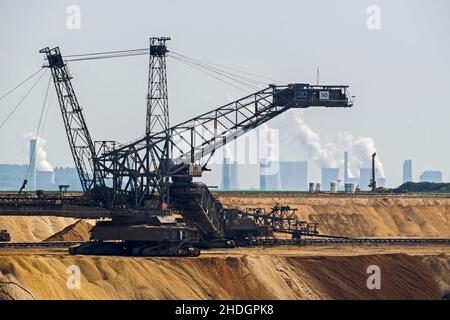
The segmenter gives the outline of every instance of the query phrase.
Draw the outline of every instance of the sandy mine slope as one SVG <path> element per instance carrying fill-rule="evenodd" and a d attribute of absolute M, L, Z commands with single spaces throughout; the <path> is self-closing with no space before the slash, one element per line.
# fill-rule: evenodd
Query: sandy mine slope
<path fill-rule="evenodd" d="M 292 254 L 286 255 L 274 251 L 260 254 L 251 251 L 246 254 L 205 254 L 198 258 L 148 258 L 71 256 L 59 253 L 25 254 L 13 253 L 0 255 L 0 271 L 3 275 L 0 279 L 0 298 L 7 299 L 204 299 L 441 299 L 444 294 L 425 259 L 430 259 L 437 264 L 435 257 L 413 256 L 399 253 L 337 256 L 319 255 L 305 256 Z M 366 285 L 368 275 L 365 271 L 369 265 L 377 265 L 382 269 L 381 290 L 369 290 Z M 67 284 L 68 276 L 67 269 L 71 265 L 79 266 L 81 273 L 81 289 L 68 289 Z"/>

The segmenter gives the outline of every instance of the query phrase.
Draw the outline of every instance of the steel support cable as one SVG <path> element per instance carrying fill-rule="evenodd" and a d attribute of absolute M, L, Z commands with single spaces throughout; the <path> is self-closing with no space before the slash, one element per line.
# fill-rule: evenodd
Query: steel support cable
<path fill-rule="evenodd" d="M 52 108 L 48 107 L 50 106 L 52 94 L 52 90 L 51 92 L 50 90 L 47 102 L 47 106 L 49 106 L 46 108 L 44 116 L 42 122 L 42 129 L 41 131 L 43 135 L 46 128 L 46 124 L 48 119 L 50 109 Z"/>
<path fill-rule="evenodd" d="M 249 83 L 259 86 L 262 85 L 266 86 L 268 85 L 264 82 L 254 79 L 248 78 L 250 77 L 245 77 L 236 73 L 232 73 L 222 69 L 216 67 L 212 64 L 209 64 L 196 59 L 190 58 L 177 54 L 175 54 L 177 57 L 182 58 L 197 64 L 201 65 L 206 68 L 210 68 L 215 70 L 221 73 L 224 73 L 230 75 L 231 77 L 238 78 Z M 170 52 L 169 55 L 171 54 Z"/>
<path fill-rule="evenodd" d="M 0 129 L 2 128 L 11 117 L 17 110 L 23 102 L 31 92 L 37 84 L 42 78 L 46 73 L 47 70 L 45 70 L 34 83 L 31 87 L 22 98 L 19 102 L 8 115 L 4 121 L 0 124 Z"/>
<path fill-rule="evenodd" d="M 229 85 L 237 89 L 247 93 L 250 93 L 250 91 L 246 89 L 239 87 L 233 84 L 214 75 L 209 73 L 204 70 L 182 60 L 176 57 L 172 56 L 174 59 L 195 69 L 205 74 Z"/>
<path fill-rule="evenodd" d="M 250 81 L 241 77 L 225 71 L 202 64 L 198 63 L 199 62 L 192 61 L 178 57 L 169 54 L 169 58 L 170 57 L 183 60 L 184 62 L 192 64 L 200 68 L 203 68 L 224 77 L 241 84 L 252 89 L 253 90 L 258 90 L 260 87 L 261 83 L 256 83 L 256 85 Z M 266 86 L 265 83 L 264 86 Z"/>
<path fill-rule="evenodd" d="M 37 128 L 36 131 L 36 142 L 33 146 L 33 150 L 30 150 L 30 159 L 35 158 L 36 146 L 38 142 L 41 125 L 45 111 L 47 103 L 51 81 L 52 77 L 50 75 L 48 82 L 45 95 L 44 97 L 44 101 L 42 106 L 40 115 Z M 26 173 L 24 179 L 25 181 L 28 177 L 31 161 L 28 164 Z"/>
<path fill-rule="evenodd" d="M 245 74 L 250 75 L 254 77 L 262 79 L 272 81 L 270 82 L 280 83 L 280 81 L 264 76 L 249 72 L 245 71 L 219 64 L 204 60 L 195 58 L 191 58 L 185 55 L 173 51 L 169 51 L 173 54 L 174 54 L 187 58 L 193 59 L 203 63 L 217 66 L 234 71 Z"/>
<path fill-rule="evenodd" d="M 141 49 L 136 49 L 120 50 L 112 51 L 98 52 L 90 53 L 80 54 L 66 55 L 62 57 L 64 58 L 82 57 L 86 56 L 105 55 L 111 54 L 128 53 L 143 51 L 146 51 L 148 54 L 149 48 L 143 48 Z"/>
<path fill-rule="evenodd" d="M 133 49 L 121 50 L 98 52 L 89 53 L 81 54 L 65 55 L 64 58 L 70 58 L 65 61 L 79 61 L 101 59 L 124 57 L 139 55 L 145 55 L 149 53 L 150 48 L 142 48 L 140 49 Z M 274 79 L 253 73 L 245 71 L 219 64 L 200 59 L 192 58 L 174 51 L 168 51 L 171 53 L 179 57 L 179 58 L 183 58 L 195 63 L 201 64 L 228 74 L 256 84 L 262 84 L 266 85 L 268 83 L 254 79 L 248 78 L 235 74 L 230 73 L 216 67 L 219 67 L 255 77 L 261 79 L 268 80 L 272 82 L 280 82 Z"/>
<path fill-rule="evenodd" d="M 170 57 L 191 67 L 210 76 L 227 84 L 247 93 L 250 93 L 254 91 L 260 89 L 257 87 L 249 84 L 222 74 L 218 72 L 213 71 L 209 69 L 197 64 L 174 56 L 170 56 Z M 226 78 L 229 79 L 234 82 L 239 83 L 241 86 L 236 85 L 222 78 Z"/>
<path fill-rule="evenodd" d="M 216 67 L 206 63 L 200 62 L 198 60 L 190 58 L 180 57 L 179 55 L 175 54 L 177 57 L 191 62 L 195 64 L 219 73 L 229 75 L 230 77 L 237 78 L 248 83 L 254 85 L 259 86 L 263 85 L 266 86 L 268 85 L 264 82 L 246 77 L 243 76 L 238 74 L 229 72 Z M 171 55 L 171 53 L 168 54 Z"/>
<path fill-rule="evenodd" d="M 22 85 L 24 84 L 34 77 L 34 76 L 43 71 L 43 70 L 41 67 L 40 69 L 28 77 L 17 85 L 12 89 L 7 92 L 2 96 L 0 97 L 0 101 L 10 94 L 11 93 L 17 89 Z"/>
<path fill-rule="evenodd" d="M 148 55 L 148 52 L 144 52 L 142 53 L 138 53 L 122 54 L 103 56 L 96 56 L 90 57 L 80 58 L 68 59 L 64 61 L 68 62 L 83 61 L 92 60 L 107 59 L 114 58 L 118 58 L 143 55 Z"/>
<path fill-rule="evenodd" d="M 116 58 L 132 56 L 143 55 L 147 55 L 149 50 L 149 49 L 143 50 L 145 49 L 136 49 L 134 50 L 118 51 L 114 51 L 102 53 L 82 54 L 65 56 L 68 57 L 74 57 L 76 58 L 66 60 L 67 62 L 92 60 L 112 58 Z M 239 80 L 233 79 L 232 77 L 222 74 L 226 72 L 225 71 L 215 68 L 215 70 L 208 66 L 203 66 L 198 63 L 185 60 L 185 59 L 179 58 L 178 59 L 184 60 L 185 63 L 195 64 L 198 67 L 202 67 L 232 80 L 240 83 L 253 89 L 258 89 L 258 87 L 249 84 Z M 239 89 L 242 90 L 242 88 Z"/>

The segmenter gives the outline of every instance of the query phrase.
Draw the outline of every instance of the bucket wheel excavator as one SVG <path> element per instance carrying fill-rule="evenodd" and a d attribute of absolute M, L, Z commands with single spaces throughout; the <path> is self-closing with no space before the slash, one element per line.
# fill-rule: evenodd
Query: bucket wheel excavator
<path fill-rule="evenodd" d="M 168 51 L 166 44 L 168 37 L 150 38 L 150 49 L 149 80 L 147 102 L 146 131 L 144 136 L 128 144 L 111 141 L 92 141 L 83 112 L 72 85 L 72 78 L 59 48 L 44 48 L 39 52 L 45 54 L 47 62 L 44 66 L 51 71 L 68 140 L 84 193 L 83 199 L 98 212 L 90 216 L 85 213 L 84 218 L 98 218 L 98 213 L 103 211 L 108 220 L 98 221 L 90 234 L 93 240 L 70 249 L 71 254 L 144 255 L 195 256 L 200 253 L 198 248 L 210 245 L 233 246 L 236 240 L 262 235 L 263 230 L 251 219 L 240 216 L 237 222 L 235 211 L 226 209 L 211 193 L 204 183 L 194 182 L 192 178 L 201 176 L 212 156 L 219 148 L 292 108 L 325 107 L 352 107 L 352 100 L 348 94 L 348 87 L 335 85 L 311 85 L 303 83 L 272 85 L 174 126 L 170 126 L 167 92 L 166 57 Z M 233 233 L 226 228 L 233 225 Z M 237 223 L 242 227 L 236 229 Z"/>

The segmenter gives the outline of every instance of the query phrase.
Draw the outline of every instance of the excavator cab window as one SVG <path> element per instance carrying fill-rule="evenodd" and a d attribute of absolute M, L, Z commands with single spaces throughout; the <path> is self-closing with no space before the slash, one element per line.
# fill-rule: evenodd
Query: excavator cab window
<path fill-rule="evenodd" d="M 295 98 L 298 99 L 307 100 L 308 98 L 308 92 L 305 90 L 299 90 L 295 91 Z"/>

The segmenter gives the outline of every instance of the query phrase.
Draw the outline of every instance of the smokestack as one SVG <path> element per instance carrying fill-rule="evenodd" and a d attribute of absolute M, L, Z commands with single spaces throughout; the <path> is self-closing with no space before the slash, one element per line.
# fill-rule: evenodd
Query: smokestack
<path fill-rule="evenodd" d="M 369 187 L 371 187 L 372 191 L 375 191 L 377 187 L 376 184 L 375 163 L 376 152 L 375 154 L 374 152 L 372 155 L 372 174 L 370 183 Z"/>
<path fill-rule="evenodd" d="M 30 191 L 35 191 L 36 189 L 36 156 L 37 140 L 35 139 L 30 139 L 30 147 L 29 166 L 28 181 L 27 185 L 27 189 Z"/>
<path fill-rule="evenodd" d="M 346 150 L 344 153 L 344 184 L 350 182 L 348 181 L 349 175 L 349 168 L 348 153 Z"/>

